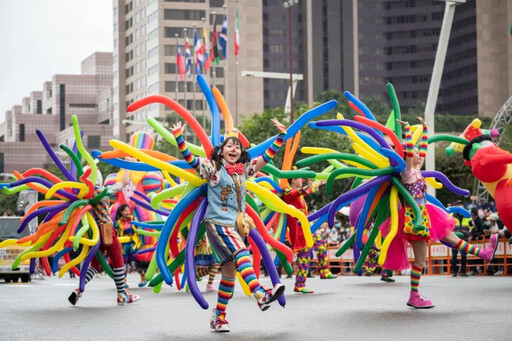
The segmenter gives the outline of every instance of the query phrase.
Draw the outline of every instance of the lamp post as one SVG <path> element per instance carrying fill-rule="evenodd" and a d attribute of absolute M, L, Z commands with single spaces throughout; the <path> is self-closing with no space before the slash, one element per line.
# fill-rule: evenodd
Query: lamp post
<path fill-rule="evenodd" d="M 291 8 L 299 2 L 299 0 L 287 0 L 283 2 L 283 6 L 288 12 L 288 27 L 289 35 L 288 33 L 289 47 L 289 63 L 290 85 L 290 89 L 293 89 L 293 68 L 292 45 L 292 36 L 291 13 Z M 293 91 L 290 91 L 290 124 L 294 122 L 294 116 L 293 95 Z"/>

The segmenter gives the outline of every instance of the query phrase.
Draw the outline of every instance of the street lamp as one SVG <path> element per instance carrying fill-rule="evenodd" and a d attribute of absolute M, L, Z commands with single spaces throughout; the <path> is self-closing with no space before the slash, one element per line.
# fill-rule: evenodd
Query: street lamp
<path fill-rule="evenodd" d="M 290 85 L 290 89 L 293 89 L 293 75 L 292 73 L 293 69 L 292 46 L 292 36 L 291 13 L 291 9 L 294 5 L 298 4 L 299 0 L 287 0 L 283 2 L 283 7 L 288 10 L 288 28 L 289 32 L 288 36 L 289 42 L 289 63 Z M 290 124 L 293 123 L 294 119 L 293 95 L 293 91 L 290 91 Z"/>

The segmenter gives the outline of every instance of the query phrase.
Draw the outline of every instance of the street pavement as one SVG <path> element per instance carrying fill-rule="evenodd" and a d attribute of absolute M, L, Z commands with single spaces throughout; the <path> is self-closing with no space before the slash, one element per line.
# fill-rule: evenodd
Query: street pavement
<path fill-rule="evenodd" d="M 132 305 L 117 306 L 114 282 L 106 276 L 94 278 L 76 306 L 71 306 L 66 298 L 78 284 L 78 279 L 53 277 L 28 283 L 0 284 L 0 340 L 264 340 L 489 340 L 512 340 L 512 277 L 475 276 L 471 277 L 423 276 L 419 290 L 434 302 L 436 308 L 425 310 L 416 310 L 406 306 L 410 288 L 408 276 L 396 277 L 396 283 L 385 283 L 374 277 L 343 276 L 333 280 L 307 279 L 307 286 L 316 293 L 308 295 L 293 293 L 293 279 L 283 278 L 287 302 L 284 310 L 277 302 L 264 313 L 259 310 L 254 299 L 246 298 L 237 282 L 234 296 L 229 304 L 227 318 L 231 329 L 231 333 L 214 333 L 209 326 L 209 319 L 216 300 L 216 292 L 204 292 L 206 280 L 197 283 L 211 307 L 203 311 L 190 294 L 165 285 L 157 295 L 149 288 L 137 288 L 138 274 L 129 274 L 130 293 L 141 295 L 141 299 Z M 264 285 L 271 284 L 267 276 L 261 279 Z M 218 287 L 218 276 L 214 286 Z"/>

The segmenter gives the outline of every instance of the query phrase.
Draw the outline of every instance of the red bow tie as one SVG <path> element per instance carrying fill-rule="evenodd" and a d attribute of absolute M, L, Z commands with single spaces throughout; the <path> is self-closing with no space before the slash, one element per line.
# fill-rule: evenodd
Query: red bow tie
<path fill-rule="evenodd" d="M 244 166 L 243 163 L 237 163 L 236 165 L 226 164 L 225 166 L 227 171 L 229 175 L 233 175 L 236 173 L 240 175 L 243 174 L 244 170 Z"/>

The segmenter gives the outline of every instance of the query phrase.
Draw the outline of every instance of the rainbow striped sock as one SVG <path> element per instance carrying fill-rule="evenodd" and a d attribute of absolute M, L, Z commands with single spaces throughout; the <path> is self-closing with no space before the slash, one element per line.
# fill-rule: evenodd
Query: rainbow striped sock
<path fill-rule="evenodd" d="M 237 269 L 240 274 L 249 287 L 252 294 L 258 291 L 263 290 L 261 287 L 259 282 L 256 276 L 254 271 L 249 253 L 247 250 L 242 250 L 236 254 L 235 258 Z"/>
<path fill-rule="evenodd" d="M 411 271 L 411 291 L 418 291 L 419 284 L 422 273 L 423 268 L 418 267 L 413 264 Z"/>
<path fill-rule="evenodd" d="M 218 272 L 219 266 L 220 265 L 212 265 L 208 270 L 209 277 L 208 281 L 208 285 L 212 285 L 215 277 Z"/>
<path fill-rule="evenodd" d="M 268 149 L 261 156 L 263 157 L 264 161 L 268 163 L 275 155 L 278 152 L 282 145 L 284 141 L 284 137 L 287 133 L 280 133 L 274 141 L 272 145 L 268 147 Z"/>
<path fill-rule="evenodd" d="M 480 250 L 479 248 L 462 240 L 460 240 L 455 247 L 455 248 L 464 253 L 469 254 L 476 256 L 479 256 Z"/>
<path fill-rule="evenodd" d="M 222 276 L 219 287 L 218 294 L 218 299 L 216 308 L 219 312 L 219 314 L 225 314 L 226 308 L 228 303 L 234 292 L 235 278 L 229 278 Z"/>

